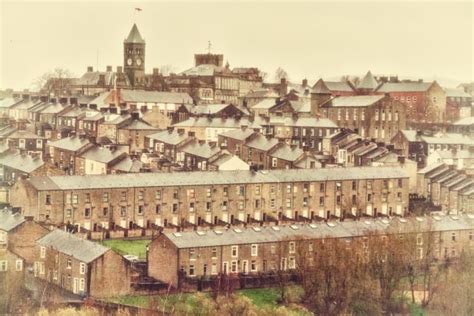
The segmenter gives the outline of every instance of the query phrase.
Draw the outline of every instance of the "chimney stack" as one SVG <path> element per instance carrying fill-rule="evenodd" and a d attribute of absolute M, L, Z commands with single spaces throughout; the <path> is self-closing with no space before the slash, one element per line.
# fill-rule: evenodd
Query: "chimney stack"
<path fill-rule="evenodd" d="M 88 66 L 87 68 L 87 72 L 93 72 L 93 67 L 92 66 Z"/>
<path fill-rule="evenodd" d="M 108 65 L 107 67 L 106 65 L 106 71 L 108 72 L 112 72 L 112 66 Z"/>
<path fill-rule="evenodd" d="M 308 85 L 308 81 L 306 78 L 302 80 L 302 85 L 303 87 L 307 87 Z"/>
<path fill-rule="evenodd" d="M 117 73 L 120 73 L 118 74 L 122 73 L 123 69 L 122 66 L 118 66 L 117 69 Z"/>

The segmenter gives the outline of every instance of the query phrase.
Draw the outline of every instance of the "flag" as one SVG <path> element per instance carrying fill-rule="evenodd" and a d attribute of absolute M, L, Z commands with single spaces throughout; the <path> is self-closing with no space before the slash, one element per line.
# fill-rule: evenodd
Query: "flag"
<path fill-rule="evenodd" d="M 137 11 L 142 11 L 142 9 L 137 7 L 134 9 Z"/>

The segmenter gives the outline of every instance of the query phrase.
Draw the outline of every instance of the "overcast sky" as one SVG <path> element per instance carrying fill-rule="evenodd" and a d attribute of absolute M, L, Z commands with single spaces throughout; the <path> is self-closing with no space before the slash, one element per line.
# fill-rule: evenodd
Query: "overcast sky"
<path fill-rule="evenodd" d="M 97 67 L 97 56 L 100 71 L 108 65 L 122 65 L 123 42 L 135 20 L 146 43 L 146 71 L 151 72 L 153 67 L 170 64 L 177 73 L 193 66 L 193 54 L 207 51 L 208 40 L 212 41 L 212 52 L 222 53 L 231 66 L 256 66 L 269 74 L 269 79 L 273 80 L 275 69 L 280 66 L 287 71 L 292 81 L 299 81 L 306 76 L 313 84 L 319 77 L 332 78 L 346 74 L 363 75 L 369 69 L 376 74 L 397 74 L 403 77 L 436 78 L 450 82 L 474 80 L 473 59 L 474 52 L 473 25 L 473 1 L 457 2 L 364 2 L 354 1 L 342 3 L 308 2 L 242 2 L 198 3 L 115 1 L 97 2 L 68 1 L 40 2 L 0 1 L 0 88 L 30 88 L 35 78 L 56 67 L 67 68 L 80 77 L 89 65 Z M 134 7 L 139 7 L 143 10 L 136 15 Z"/>

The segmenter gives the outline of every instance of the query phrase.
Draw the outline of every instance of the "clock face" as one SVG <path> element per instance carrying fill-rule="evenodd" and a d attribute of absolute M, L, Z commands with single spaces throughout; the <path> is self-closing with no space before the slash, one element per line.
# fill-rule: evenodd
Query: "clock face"
<path fill-rule="evenodd" d="M 136 61 L 136 63 L 139 67 L 141 64 L 142 63 L 140 58 L 139 57 Z"/>
<path fill-rule="evenodd" d="M 132 59 L 130 58 L 128 58 L 127 63 L 129 66 L 132 65 Z"/>

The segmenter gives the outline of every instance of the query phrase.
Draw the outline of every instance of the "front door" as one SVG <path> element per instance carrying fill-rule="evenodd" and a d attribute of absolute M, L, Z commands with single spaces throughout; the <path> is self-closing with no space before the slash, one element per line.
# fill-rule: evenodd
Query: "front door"
<path fill-rule="evenodd" d="M 78 278 L 74 278 L 73 283 L 73 293 L 77 294 L 79 291 L 79 282 Z"/>

